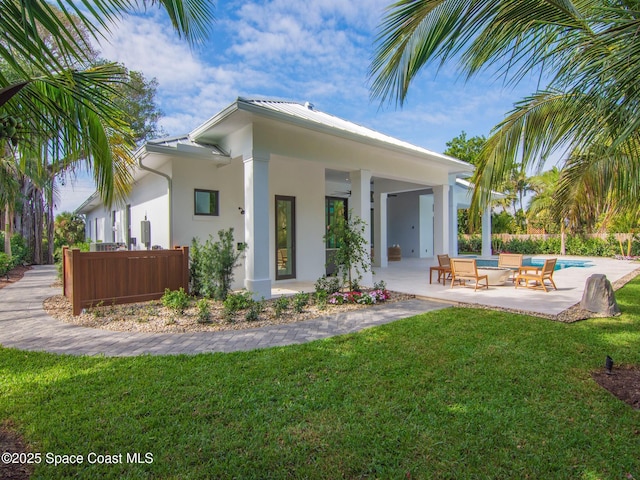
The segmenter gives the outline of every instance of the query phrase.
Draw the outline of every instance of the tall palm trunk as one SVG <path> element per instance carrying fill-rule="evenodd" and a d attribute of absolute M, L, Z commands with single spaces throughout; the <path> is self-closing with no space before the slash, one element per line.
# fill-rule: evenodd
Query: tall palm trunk
<path fill-rule="evenodd" d="M 33 196 L 31 201 L 33 210 L 33 215 L 34 223 L 33 221 L 32 241 L 34 261 L 35 264 L 39 265 L 43 263 L 42 238 L 43 238 L 44 210 L 44 204 L 42 196 L 42 191 L 38 188 L 34 188 L 33 192 Z"/>
<path fill-rule="evenodd" d="M 12 255 L 11 246 L 11 219 L 12 217 L 10 207 L 7 203 L 5 206 L 5 214 L 4 237 L 4 253 L 10 256 Z"/>
<path fill-rule="evenodd" d="M 54 178 L 52 178 L 51 183 L 46 189 L 46 201 L 45 224 L 47 243 L 47 250 L 44 254 L 44 259 L 46 264 L 54 264 L 54 212 L 53 189 Z"/>

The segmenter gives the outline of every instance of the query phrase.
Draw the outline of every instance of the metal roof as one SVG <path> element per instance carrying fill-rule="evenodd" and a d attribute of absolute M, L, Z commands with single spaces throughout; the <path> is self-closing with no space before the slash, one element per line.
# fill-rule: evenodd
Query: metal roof
<path fill-rule="evenodd" d="M 471 167 L 465 170 L 473 171 L 473 167 L 468 163 L 452 157 L 426 149 L 358 124 L 318 110 L 309 102 L 304 103 L 281 100 L 259 99 L 250 99 L 239 97 L 237 101 L 240 109 L 242 104 L 258 107 L 307 124 L 314 124 L 319 127 L 327 128 L 354 136 L 370 139 L 380 143 L 401 148 L 406 150 L 436 158 L 442 161 L 455 163 L 465 167 Z"/>

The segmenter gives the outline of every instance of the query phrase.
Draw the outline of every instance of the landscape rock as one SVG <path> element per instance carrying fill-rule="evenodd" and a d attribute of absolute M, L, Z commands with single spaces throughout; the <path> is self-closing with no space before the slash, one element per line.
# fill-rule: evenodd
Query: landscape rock
<path fill-rule="evenodd" d="M 580 305 L 582 309 L 597 313 L 607 317 L 620 315 L 620 309 L 615 299 L 615 295 L 611 283 L 604 274 L 595 274 L 588 277 L 582 299 Z"/>

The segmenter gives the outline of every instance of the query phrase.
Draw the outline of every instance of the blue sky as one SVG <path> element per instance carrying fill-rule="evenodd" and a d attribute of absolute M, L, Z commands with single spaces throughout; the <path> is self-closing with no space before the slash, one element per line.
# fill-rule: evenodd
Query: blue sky
<path fill-rule="evenodd" d="M 515 89 L 504 87 L 501 80 L 486 72 L 465 82 L 456 70 L 456 65 L 450 63 L 437 71 L 435 67 L 426 68 L 412 86 L 403 109 L 370 100 L 368 70 L 374 50 L 377 29 L 389 0 L 291 0 L 227 1 L 219 0 L 215 9 L 216 20 L 209 41 L 193 49 L 175 36 L 162 12 L 153 8 L 143 14 L 127 16 L 114 26 L 108 38 L 99 48 L 104 58 L 124 63 L 129 69 L 143 72 L 149 78 L 155 77 L 159 83 L 156 102 L 165 115 L 159 123 L 169 135 L 186 133 L 234 101 L 237 96 L 278 98 L 313 103 L 315 108 L 438 152 L 445 151 L 447 142 L 464 130 L 470 136 L 487 135 L 520 98 L 535 90 L 536 79 L 521 84 Z M 68 182 L 62 189 L 57 211 L 74 210 L 94 189 L 87 177 L 79 176 L 75 182 Z"/>

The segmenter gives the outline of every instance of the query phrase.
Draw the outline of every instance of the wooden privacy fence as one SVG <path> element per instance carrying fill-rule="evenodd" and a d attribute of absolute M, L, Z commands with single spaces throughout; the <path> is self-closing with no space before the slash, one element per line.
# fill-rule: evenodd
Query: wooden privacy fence
<path fill-rule="evenodd" d="M 177 247 L 173 250 L 116 251 L 104 252 L 81 252 L 80 250 L 63 247 L 63 269 L 64 295 L 72 302 L 74 315 L 79 315 L 83 308 L 95 306 L 100 303 L 105 305 L 140 302 L 162 298 L 165 289 L 176 290 L 181 287 L 188 291 L 189 273 L 189 247 Z"/>

